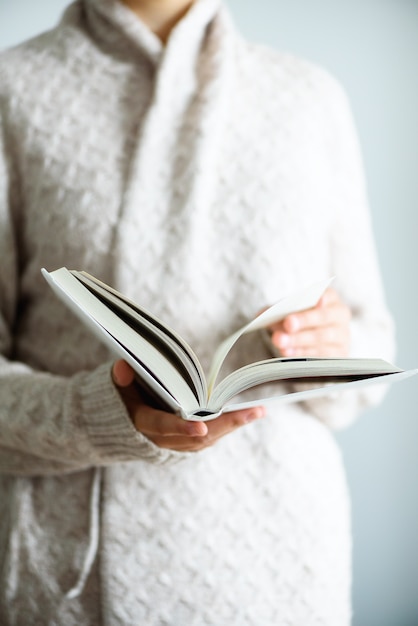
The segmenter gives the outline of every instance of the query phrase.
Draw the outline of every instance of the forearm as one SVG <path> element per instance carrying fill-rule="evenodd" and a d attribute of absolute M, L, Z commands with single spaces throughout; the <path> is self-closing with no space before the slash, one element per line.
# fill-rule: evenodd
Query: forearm
<path fill-rule="evenodd" d="M 110 364 L 106 364 L 91 372 L 83 372 L 68 378 L 33 371 L 24 365 L 10 362 L 2 359 L 0 370 L 0 471 L 7 474 L 28 475 L 66 473 L 90 467 L 142 459 L 155 463 L 165 463 L 179 459 L 178 455 L 159 449 L 142 435 L 136 431 L 111 380 L 110 373 Z"/>

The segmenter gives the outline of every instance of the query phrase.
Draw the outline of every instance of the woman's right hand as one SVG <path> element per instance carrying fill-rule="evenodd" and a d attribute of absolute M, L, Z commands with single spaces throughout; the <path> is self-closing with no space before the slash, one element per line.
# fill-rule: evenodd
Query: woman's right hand
<path fill-rule="evenodd" d="M 112 370 L 112 377 L 115 385 L 127 409 L 135 428 L 159 447 L 180 451 L 189 452 L 198 451 L 211 446 L 219 439 L 239 428 L 262 417 L 265 413 L 264 407 L 260 406 L 222 414 L 220 417 L 206 422 L 198 421 L 187 421 L 176 415 L 152 407 L 143 400 L 136 384 L 134 371 L 126 361 L 119 360 L 114 363 Z"/>

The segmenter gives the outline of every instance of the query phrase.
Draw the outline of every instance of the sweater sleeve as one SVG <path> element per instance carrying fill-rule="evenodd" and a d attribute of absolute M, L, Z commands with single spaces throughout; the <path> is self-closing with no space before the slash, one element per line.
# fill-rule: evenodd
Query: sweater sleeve
<path fill-rule="evenodd" d="M 361 153 L 350 107 L 344 92 L 336 81 L 326 76 L 324 99 L 324 135 L 327 139 L 327 148 L 333 173 L 332 202 L 333 217 L 330 238 L 331 271 L 336 278 L 333 286 L 352 311 L 350 357 L 378 357 L 391 361 L 394 357 L 394 325 L 386 304 L 368 202 Z M 303 403 L 307 409 L 333 428 L 341 428 L 350 423 L 360 411 L 377 404 L 383 397 L 386 387 L 381 384 L 341 393 Z"/>
<path fill-rule="evenodd" d="M 92 371 L 83 371 L 67 377 L 33 369 L 28 364 L 16 361 L 13 357 L 17 328 L 17 312 L 22 304 L 19 300 L 19 266 L 22 262 L 19 253 L 19 187 L 17 177 L 17 168 L 13 166 L 13 145 L 7 145 L 5 128 L 0 128 L 0 246 L 2 261 L 0 265 L 0 472 L 18 475 L 41 475 L 76 471 L 88 467 L 141 459 L 156 463 L 164 463 L 179 460 L 184 454 L 159 449 L 135 429 L 111 379 L 111 363 L 104 363 Z M 4 116 L 0 120 L 4 126 Z"/>
<path fill-rule="evenodd" d="M 91 372 L 81 372 L 69 378 L 34 371 L 23 364 L 0 358 L 0 394 L 2 399 L 0 409 L 0 472 L 18 475 L 40 475 L 66 473 L 94 466 L 103 466 L 120 462 L 140 460 L 161 464 L 180 460 L 185 454 L 160 449 L 134 428 L 110 376 L 111 363 L 106 363 Z"/>

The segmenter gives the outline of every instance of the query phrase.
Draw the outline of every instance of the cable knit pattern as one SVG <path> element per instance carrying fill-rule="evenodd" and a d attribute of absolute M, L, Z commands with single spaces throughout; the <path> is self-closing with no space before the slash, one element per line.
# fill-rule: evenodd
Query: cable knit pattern
<path fill-rule="evenodd" d="M 0 621 L 3 625 L 115 626 L 347 626 L 350 619 L 350 548 L 349 507 L 340 455 L 328 427 L 343 427 L 381 394 L 372 389 L 275 409 L 263 420 L 240 430 L 202 453 L 184 454 L 159 449 L 135 430 L 110 379 L 111 356 L 54 296 L 39 273 L 42 265 L 51 270 L 63 265 L 91 272 L 155 312 L 185 336 L 207 367 L 216 344 L 261 308 L 300 286 L 335 273 L 336 287 L 354 312 L 352 356 L 393 357 L 392 323 L 385 306 L 376 259 L 358 147 L 345 96 L 335 80 L 311 64 L 246 42 L 237 34 L 225 9 L 215 0 L 198 0 L 173 32 L 165 48 L 129 10 L 115 0 L 80 0 L 69 7 L 57 28 L 0 55 L 1 144 L 0 149 L 0 547 L 1 560 Z M 266 345 L 256 336 L 244 338 L 231 354 L 229 367 L 266 354 Z"/>

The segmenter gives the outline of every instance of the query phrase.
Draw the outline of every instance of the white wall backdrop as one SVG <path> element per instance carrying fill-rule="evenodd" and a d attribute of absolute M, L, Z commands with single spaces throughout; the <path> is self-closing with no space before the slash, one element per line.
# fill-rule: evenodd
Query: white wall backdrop
<path fill-rule="evenodd" d="M 242 31 L 251 39 L 304 56 L 325 66 L 343 83 L 350 97 L 363 148 L 376 236 L 389 304 L 398 327 L 398 364 L 404 368 L 418 365 L 418 0 L 226 0 Z M 413 379 L 394 386 L 381 406 L 365 415 L 351 429 L 337 435 L 345 457 L 353 504 L 354 558 L 354 626 L 418 626 L 418 381 Z M 67 0 L 0 0 L 0 49 L 11 45 L 54 25 Z"/>

